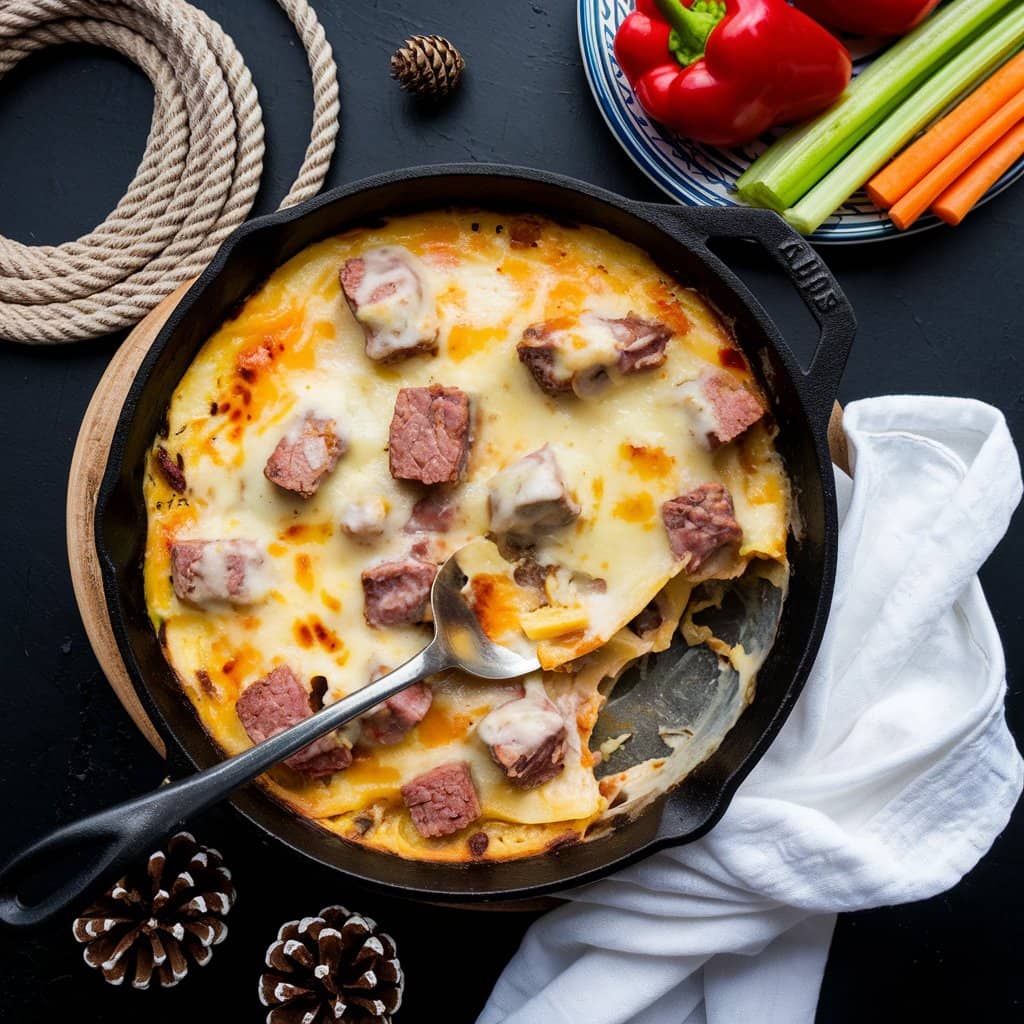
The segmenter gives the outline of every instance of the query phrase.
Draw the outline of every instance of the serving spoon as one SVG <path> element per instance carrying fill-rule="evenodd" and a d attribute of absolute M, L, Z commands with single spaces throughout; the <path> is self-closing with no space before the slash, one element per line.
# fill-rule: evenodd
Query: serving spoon
<path fill-rule="evenodd" d="M 276 764 L 415 683 L 452 668 L 481 679 L 500 680 L 522 676 L 541 667 L 536 657 L 526 657 L 489 640 L 462 594 L 466 579 L 457 559 L 467 549 L 461 548 L 448 558 L 437 573 L 430 594 L 435 636 L 424 649 L 394 670 L 274 736 L 214 766 L 146 794 L 61 827 L 21 850 L 0 871 L 0 922 L 26 927 L 47 921 L 104 883 L 109 883 L 185 819 L 213 805 Z M 78 870 L 49 893 L 25 903 L 20 893 L 57 854 L 81 847 Z"/>

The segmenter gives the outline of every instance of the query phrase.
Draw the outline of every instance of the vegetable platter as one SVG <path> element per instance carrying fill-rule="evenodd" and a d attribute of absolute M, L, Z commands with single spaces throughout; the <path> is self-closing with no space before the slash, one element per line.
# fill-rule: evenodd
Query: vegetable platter
<path fill-rule="evenodd" d="M 1014 0 L 872 0 L 856 6 L 837 0 L 716 0 L 578 0 L 578 24 L 583 64 L 597 104 L 616 139 L 639 167 L 670 196 L 685 205 L 762 206 L 776 210 L 816 244 L 873 241 L 959 221 L 975 206 L 992 198 L 1024 174 L 1024 5 Z M 878 31 L 876 36 L 846 35 L 845 31 Z"/>

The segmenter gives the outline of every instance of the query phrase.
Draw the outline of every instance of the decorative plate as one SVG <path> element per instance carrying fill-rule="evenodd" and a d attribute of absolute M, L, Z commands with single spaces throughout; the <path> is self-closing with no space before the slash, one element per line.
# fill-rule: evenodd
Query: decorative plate
<path fill-rule="evenodd" d="M 688 141 L 649 119 L 641 108 L 615 58 L 612 45 L 617 28 L 633 8 L 632 0 L 578 0 L 578 30 L 584 68 L 597 105 L 615 138 L 641 170 L 674 200 L 685 205 L 742 206 L 734 191 L 735 180 L 766 147 L 764 140 L 735 149 L 721 149 Z M 921 231 L 943 223 L 932 214 L 924 215 L 910 231 L 902 232 L 860 191 L 809 238 L 812 242 L 836 244 L 872 241 Z M 850 41 L 855 75 L 866 66 L 883 43 L 869 40 Z M 981 201 L 985 203 L 1024 175 L 1024 159 L 1020 160 L 992 188 Z"/>

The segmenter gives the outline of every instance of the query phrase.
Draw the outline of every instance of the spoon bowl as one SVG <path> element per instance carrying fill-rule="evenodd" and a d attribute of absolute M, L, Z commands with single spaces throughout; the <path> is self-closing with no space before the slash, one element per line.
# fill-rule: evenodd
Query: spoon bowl
<path fill-rule="evenodd" d="M 435 630 L 433 644 L 450 657 L 452 665 L 477 678 L 492 680 L 515 678 L 537 670 L 541 666 L 535 655 L 528 657 L 489 639 L 463 593 L 467 578 L 460 565 L 459 558 L 472 545 L 491 542 L 474 541 L 454 553 L 441 567 L 432 586 L 431 601 Z"/>

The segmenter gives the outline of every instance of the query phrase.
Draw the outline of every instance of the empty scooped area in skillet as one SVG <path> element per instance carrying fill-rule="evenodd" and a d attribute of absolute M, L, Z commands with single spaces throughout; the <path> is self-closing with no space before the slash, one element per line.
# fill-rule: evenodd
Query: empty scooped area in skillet
<path fill-rule="evenodd" d="M 669 273 L 706 294 L 722 311 L 737 318 L 737 334 L 767 390 L 781 428 L 779 444 L 795 484 L 804 536 L 790 551 L 795 576 L 774 652 L 761 672 L 757 697 L 717 753 L 682 784 L 663 805 L 597 842 L 529 861 L 456 868 L 408 863 L 358 850 L 298 819 L 255 790 L 240 794 L 235 801 L 248 816 L 298 850 L 368 880 L 447 898 L 508 895 L 524 890 L 548 889 L 606 867 L 658 840 L 671 841 L 704 826 L 719 806 L 723 790 L 758 745 L 792 689 L 815 618 L 824 540 L 824 495 L 821 489 L 820 455 L 784 359 L 772 346 L 767 325 L 739 301 L 694 240 L 690 248 L 672 237 L 627 208 L 544 179 L 458 174 L 409 180 L 400 176 L 354 196 L 325 196 L 306 207 L 298 220 L 285 215 L 242 235 L 227 260 L 218 260 L 204 278 L 204 288 L 171 319 L 133 390 L 115 445 L 116 476 L 107 480 L 100 509 L 98 536 L 108 561 L 107 582 L 117 634 L 137 683 L 144 679 L 147 696 L 168 731 L 192 761 L 204 767 L 218 758 L 165 664 L 146 617 L 139 574 L 145 516 L 141 501 L 142 468 L 147 448 L 175 386 L 203 342 L 227 314 L 277 266 L 310 243 L 367 220 L 409 210 L 461 204 L 529 211 L 598 225 L 645 248 Z M 677 233 L 687 236 L 684 219 Z"/>

